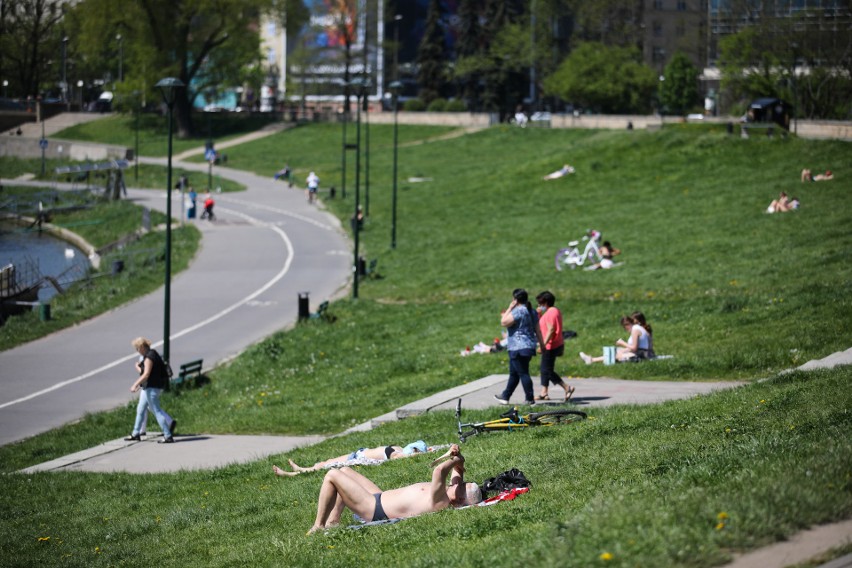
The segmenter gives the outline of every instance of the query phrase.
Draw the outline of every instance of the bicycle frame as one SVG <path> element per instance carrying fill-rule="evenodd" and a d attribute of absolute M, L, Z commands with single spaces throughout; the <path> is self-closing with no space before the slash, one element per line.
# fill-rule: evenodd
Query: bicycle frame
<path fill-rule="evenodd" d="M 556 253 L 555 264 L 557 270 L 561 270 L 563 265 L 569 265 L 572 269 L 578 266 L 582 266 L 587 259 L 594 259 L 599 263 L 602 257 L 596 239 L 592 238 L 584 237 L 583 240 L 589 239 L 581 255 L 578 249 L 579 241 L 571 241 L 568 248 L 561 249 Z"/>
<path fill-rule="evenodd" d="M 526 428 L 530 426 L 526 419 L 528 415 L 524 416 L 520 416 L 516 407 L 509 411 L 500 415 L 499 419 L 482 422 L 470 423 L 463 423 L 461 420 L 461 399 L 459 399 L 457 405 L 456 412 L 456 416 L 458 424 L 458 433 L 460 441 L 464 442 L 466 438 L 487 431 L 502 431 Z M 468 427 L 472 430 L 466 432 L 463 430 Z"/>

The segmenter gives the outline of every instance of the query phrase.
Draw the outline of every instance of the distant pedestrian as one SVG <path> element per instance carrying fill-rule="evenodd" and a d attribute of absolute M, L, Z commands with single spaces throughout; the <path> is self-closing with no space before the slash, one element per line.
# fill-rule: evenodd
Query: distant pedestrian
<path fill-rule="evenodd" d="M 565 392 L 564 402 L 568 401 L 574 393 L 574 388 L 566 384 L 559 374 L 555 372 L 556 358 L 564 355 L 563 320 L 562 315 L 559 309 L 555 307 L 555 297 L 551 292 L 545 291 L 535 296 L 538 305 L 540 328 L 542 339 L 540 350 L 541 355 L 540 372 L 541 391 L 535 400 L 549 400 L 549 384 L 552 383 L 563 388 Z"/>
<path fill-rule="evenodd" d="M 215 203 L 208 189 L 205 195 L 204 206 L 204 210 L 201 215 L 200 219 L 206 219 L 212 221 L 215 219 L 215 214 L 214 216 L 213 210 Z"/>
<path fill-rule="evenodd" d="M 288 187 L 292 188 L 293 184 L 292 175 L 292 171 L 289 164 L 284 164 L 286 165 L 273 176 L 274 180 L 282 179 L 288 182 Z"/>
<path fill-rule="evenodd" d="M 143 372 L 130 388 L 131 392 L 140 391 L 140 395 L 135 423 L 131 435 L 124 440 L 129 441 L 141 441 L 140 433 L 143 429 L 143 419 L 148 417 L 146 411 L 148 408 L 154 415 L 163 432 L 164 439 L 159 443 L 174 443 L 173 429 L 176 425 L 176 421 L 170 418 L 163 410 L 160 405 L 160 400 L 163 390 L 167 387 L 169 379 L 166 365 L 157 351 L 151 348 L 151 344 L 149 340 L 143 337 L 138 337 L 131 342 L 137 352 L 144 357 L 142 365 Z"/>
<path fill-rule="evenodd" d="M 197 210 L 197 194 L 194 188 L 190 186 L 188 195 L 189 201 L 189 205 L 187 213 L 187 218 L 192 219 L 196 218 Z"/>
<path fill-rule="evenodd" d="M 141 420 L 141 425 L 139 434 L 142 438 L 147 435 L 147 429 L 148 409 L 146 405 L 144 412 L 144 415 Z M 141 376 L 145 371 L 144 362 L 146 357 L 140 354 L 136 363 L 135 362 L 135 367 L 139 376 Z M 173 436 L 175 434 L 176 422 L 164 409 L 163 412 L 169 424 Z"/>
<path fill-rule="evenodd" d="M 509 378 L 503 393 L 494 396 L 500 404 L 507 405 L 515 389 L 520 381 L 525 393 L 525 405 L 535 405 L 532 381 L 529 372 L 530 361 L 536 352 L 536 343 L 543 345 L 537 317 L 529 301 L 527 292 L 523 289 L 514 289 L 513 294 L 513 299 L 509 306 L 501 315 L 501 325 L 507 328 L 508 333 L 509 371 Z"/>
<path fill-rule="evenodd" d="M 306 179 L 307 189 L 307 199 L 309 203 L 313 203 L 316 198 L 317 193 L 320 180 L 313 170 L 311 171 Z"/>

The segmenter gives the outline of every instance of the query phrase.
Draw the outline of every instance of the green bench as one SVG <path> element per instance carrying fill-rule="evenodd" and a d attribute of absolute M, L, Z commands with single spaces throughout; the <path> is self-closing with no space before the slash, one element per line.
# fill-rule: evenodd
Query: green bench
<path fill-rule="evenodd" d="M 198 359 L 181 365 L 177 376 L 172 378 L 172 384 L 179 385 L 191 378 L 197 379 L 201 377 L 202 366 L 203 364 L 203 359 Z"/>

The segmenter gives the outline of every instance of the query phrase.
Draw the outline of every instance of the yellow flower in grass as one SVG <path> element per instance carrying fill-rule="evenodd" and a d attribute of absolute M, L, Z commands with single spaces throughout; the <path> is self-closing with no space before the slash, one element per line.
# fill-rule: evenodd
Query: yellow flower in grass
<path fill-rule="evenodd" d="M 612 553 L 608 552 L 603 552 L 599 557 L 599 559 L 605 561 L 609 561 L 613 559 L 614 557 Z"/>
<path fill-rule="evenodd" d="M 724 529 L 725 528 L 725 524 L 724 522 L 720 522 L 715 526 L 715 530 L 720 531 Z"/>
<path fill-rule="evenodd" d="M 729 518 L 729 515 L 725 512 L 720 512 L 719 514 L 718 512 L 717 518 L 718 520 L 723 521 Z"/>
<path fill-rule="evenodd" d="M 45 542 L 49 541 L 51 537 L 49 536 L 45 536 L 47 537 L 38 537 L 38 542 Z"/>

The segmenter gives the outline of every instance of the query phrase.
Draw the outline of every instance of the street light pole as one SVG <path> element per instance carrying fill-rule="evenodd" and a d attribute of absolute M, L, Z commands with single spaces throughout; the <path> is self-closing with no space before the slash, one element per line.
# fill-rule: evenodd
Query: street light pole
<path fill-rule="evenodd" d="M 62 82 L 62 99 L 63 103 L 68 103 L 67 90 L 67 45 L 69 38 L 65 35 L 62 40 L 63 77 Z"/>
<path fill-rule="evenodd" d="M 347 150 L 347 124 L 349 116 L 348 97 L 349 84 L 344 84 L 343 120 L 342 131 L 342 164 L 341 168 L 342 172 L 341 187 L 341 195 L 345 200 L 346 194 L 346 170 L 347 158 L 346 154 Z"/>
<path fill-rule="evenodd" d="M 183 82 L 175 78 L 163 78 L 155 86 L 160 89 L 168 109 L 168 149 L 167 172 L 167 211 L 165 255 L 164 322 L 164 334 L 163 359 L 167 364 L 170 360 L 170 293 L 171 271 L 171 223 L 172 219 L 171 212 L 172 202 L 171 198 L 172 180 L 172 144 L 173 124 L 172 115 L 178 89 L 185 87 Z"/>
<path fill-rule="evenodd" d="M 134 167 L 135 171 L 134 176 L 136 182 L 138 182 L 139 156 L 139 124 L 141 109 L 140 93 L 137 89 L 134 93 L 135 111 L 136 111 L 135 122 L 135 155 L 134 153 L 135 163 Z"/>
<path fill-rule="evenodd" d="M 397 202 L 397 184 L 398 172 L 397 168 L 398 148 L 398 97 L 401 84 L 399 81 L 394 81 L 389 86 L 392 92 L 393 102 L 394 123 L 393 136 L 393 178 L 392 201 L 392 211 L 391 248 L 396 249 L 396 244 Z"/>
<path fill-rule="evenodd" d="M 369 92 L 367 91 L 364 96 L 363 105 L 363 109 L 365 113 L 365 196 L 365 217 L 369 217 L 370 193 L 370 184 L 369 180 L 370 174 L 369 156 L 370 152 L 370 140 L 369 117 Z"/>
<path fill-rule="evenodd" d="M 119 82 L 123 82 L 123 38 L 121 34 L 117 34 L 116 39 L 119 44 L 119 73 L 118 71 Z"/>
<path fill-rule="evenodd" d="M 359 255 L 360 231 L 359 215 L 360 205 L 360 145 L 361 141 L 360 132 L 361 99 L 364 94 L 366 81 L 360 77 L 352 81 L 352 84 L 356 85 L 357 104 L 356 115 L 356 145 L 355 149 L 356 153 L 355 164 L 355 198 L 354 213 L 352 222 L 352 226 L 354 235 L 354 255 L 353 270 L 354 274 L 353 287 L 353 299 L 358 299 L 359 281 L 360 276 Z"/>

